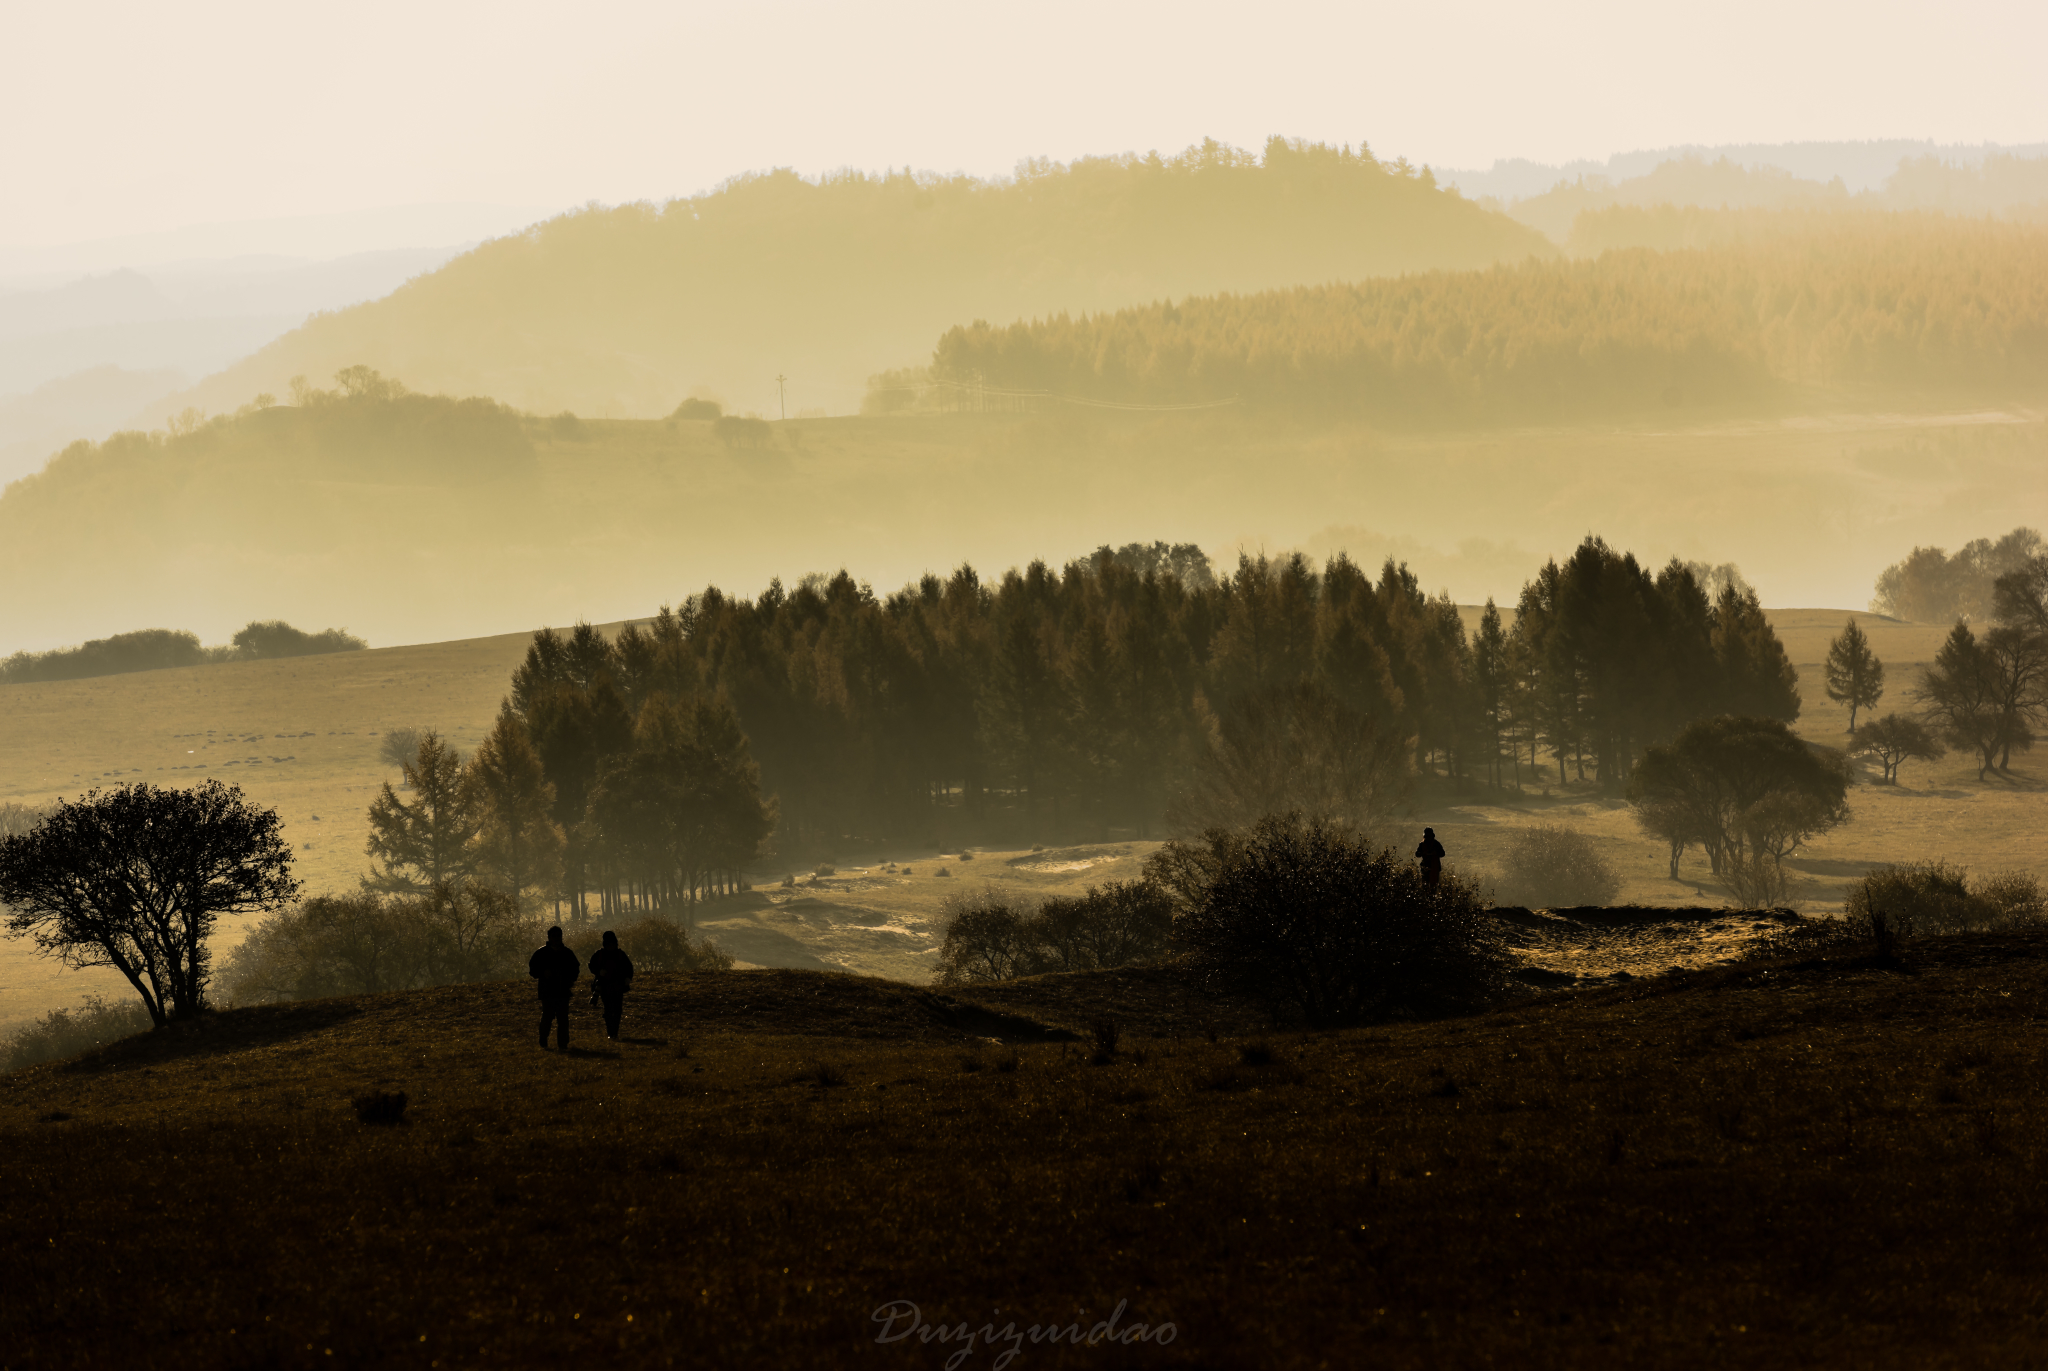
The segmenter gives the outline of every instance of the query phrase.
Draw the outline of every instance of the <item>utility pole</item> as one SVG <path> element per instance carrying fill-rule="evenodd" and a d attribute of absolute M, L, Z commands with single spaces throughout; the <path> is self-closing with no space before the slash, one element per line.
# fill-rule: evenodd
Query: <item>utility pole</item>
<path fill-rule="evenodd" d="M 787 378 L 779 373 L 777 379 L 780 418 L 786 421 L 786 395 L 784 387 Z"/>

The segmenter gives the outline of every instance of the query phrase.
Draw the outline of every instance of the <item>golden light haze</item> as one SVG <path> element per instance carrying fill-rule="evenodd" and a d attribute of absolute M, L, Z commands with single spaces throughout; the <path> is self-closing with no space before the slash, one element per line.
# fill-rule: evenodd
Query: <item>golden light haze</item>
<path fill-rule="evenodd" d="M 1555 6 L 1274 3 L 949 5 L 930 0 L 755 4 L 364 3 L 339 10 L 216 0 L 173 6 L 118 0 L 98 5 L 10 5 L 0 92 L 0 245 L 66 242 L 222 221 L 456 201 L 566 205 L 688 195 L 743 169 L 904 166 L 1005 175 L 1020 158 L 1181 147 L 1203 136 L 1254 148 L 1273 132 L 1374 147 L 1437 166 L 1483 167 L 1504 156 L 1553 162 L 1671 144 L 1899 136 L 2020 143 L 2048 138 L 2037 56 L 2048 47 L 2048 8 L 2012 0 L 1944 4 L 1739 1 L 1705 11 L 1616 0 Z"/>

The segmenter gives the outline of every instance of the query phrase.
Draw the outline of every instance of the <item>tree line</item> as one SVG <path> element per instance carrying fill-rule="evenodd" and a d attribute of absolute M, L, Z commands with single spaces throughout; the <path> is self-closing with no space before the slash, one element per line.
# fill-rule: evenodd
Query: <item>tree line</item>
<path fill-rule="evenodd" d="M 1998 579 L 2021 570 L 2048 549 L 2038 529 L 2019 527 L 1996 539 L 1976 538 L 1949 555 L 1943 548 L 1915 546 L 1907 557 L 1885 568 L 1878 577 L 1869 609 L 1892 618 L 1922 622 L 1983 622 L 1993 617 Z"/>
<path fill-rule="evenodd" d="M 368 643 L 340 628 L 307 633 L 282 620 L 253 621 L 235 633 L 228 645 L 203 646 L 195 633 L 164 629 L 139 630 L 40 653 L 18 652 L 0 662 L 0 685 L 71 680 L 142 671 L 247 660 L 261 660 L 366 649 Z"/>
<path fill-rule="evenodd" d="M 686 917 L 696 902 L 739 889 L 742 871 L 776 824 L 774 805 L 763 800 L 747 744 L 728 705 L 704 696 L 679 698 L 658 680 L 625 673 L 619 647 L 585 624 L 569 634 L 537 633 L 490 734 L 468 760 L 431 729 L 419 734 L 400 759 L 405 794 L 387 782 L 370 806 L 368 852 L 378 867 L 363 883 L 370 892 L 417 899 L 455 898 L 475 888 L 524 909 L 549 900 L 579 921 L 591 913 L 591 896 L 604 918 L 653 914 Z"/>
<path fill-rule="evenodd" d="M 2039 396 L 2048 347 L 2037 321 L 2048 313 L 2048 227 L 1936 216 L 1847 214 L 1800 219 L 1784 233 L 1686 251 L 1615 250 L 1590 260 L 1552 260 L 1243 294 L 1197 296 L 1095 314 L 1058 314 L 1003 326 L 980 321 L 950 329 L 937 341 L 929 371 L 934 382 L 1125 403 L 1178 404 L 1225 400 L 1316 415 L 1350 414 L 1401 422 L 1478 422 L 1556 419 L 1701 403 L 1759 408 L 1785 404 L 1800 387 L 1855 387 Z"/>
<path fill-rule="evenodd" d="M 607 639 L 588 626 L 536 634 L 500 722 L 532 746 L 562 849 L 564 896 L 648 882 L 641 848 L 625 837 L 649 806 L 632 787 L 680 763 L 645 760 L 649 748 L 683 759 L 703 815 L 753 816 L 758 794 L 771 794 L 784 852 L 823 851 L 851 836 L 909 838 L 1205 831 L 1292 809 L 1369 828 L 1422 776 L 1493 787 L 1587 781 L 1618 789 L 1643 751 L 1698 716 L 1732 711 L 1792 719 L 1800 706 L 1793 672 L 1753 593 L 1726 582 L 1711 596 L 1698 570 L 1676 562 L 1655 573 L 1592 537 L 1562 564 L 1548 563 L 1526 587 L 1512 622 L 1490 603 L 1472 633 L 1448 596 L 1427 596 L 1407 568 L 1389 560 L 1376 579 L 1346 558 L 1244 556 L 1221 577 L 1195 547 L 1133 544 L 1053 568 L 1039 561 L 987 583 L 969 565 L 881 597 L 843 572 L 743 599 L 713 588 Z M 676 893 L 721 886 L 747 857 L 758 823 L 692 820 L 698 858 L 662 857 Z"/>

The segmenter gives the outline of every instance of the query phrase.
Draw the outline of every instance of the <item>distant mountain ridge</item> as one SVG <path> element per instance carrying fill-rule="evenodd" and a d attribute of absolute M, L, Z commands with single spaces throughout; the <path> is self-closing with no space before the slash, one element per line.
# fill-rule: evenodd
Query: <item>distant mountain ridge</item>
<path fill-rule="evenodd" d="M 2048 144 L 1938 144 L 1932 140 L 1877 139 L 1765 144 L 1685 144 L 1617 153 L 1604 160 L 1580 159 L 1551 165 L 1522 158 L 1497 159 L 1488 169 L 1436 169 L 1438 178 L 1474 198 L 1489 197 L 1511 202 L 1543 194 L 1561 183 L 1589 177 L 1617 181 L 1646 176 L 1670 161 L 1729 161 L 1747 170 L 1774 168 L 1793 176 L 1822 183 L 1840 178 L 1850 194 L 1877 189 L 1906 161 L 1931 158 L 1955 167 L 1976 167 L 1991 156 L 2033 158 L 2048 157 Z"/>
<path fill-rule="evenodd" d="M 1170 159 L 1155 154 L 1030 163 L 1012 180 L 849 172 L 808 181 L 786 170 L 742 177 L 698 198 L 580 210 L 484 245 L 381 300 L 314 320 L 167 403 L 165 409 L 229 410 L 260 391 L 283 395 L 297 374 L 319 381 L 350 365 L 366 364 L 419 390 L 491 397 L 529 412 L 573 411 L 593 417 L 660 416 L 693 392 L 710 393 L 738 412 L 852 411 L 871 373 L 922 356 L 938 332 L 963 318 L 1007 318 L 1110 309 L 1166 297 L 1488 265 L 1556 251 L 1536 233 L 1440 187 L 1425 170 L 1344 149 L 1274 138 L 1259 155 L 1209 142 Z"/>

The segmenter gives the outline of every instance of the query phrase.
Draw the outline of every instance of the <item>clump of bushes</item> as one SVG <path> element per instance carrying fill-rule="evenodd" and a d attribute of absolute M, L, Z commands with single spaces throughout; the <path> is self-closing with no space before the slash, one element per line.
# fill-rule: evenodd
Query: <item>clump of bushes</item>
<path fill-rule="evenodd" d="M 708 938 L 691 938 L 685 925 L 657 916 L 651 916 L 634 923 L 614 928 L 620 943 L 634 962 L 636 973 L 724 971 L 731 970 L 734 959 Z M 574 945 L 587 964 L 590 953 L 602 945 L 600 931 L 579 934 Z"/>
<path fill-rule="evenodd" d="M 443 887 L 420 897 L 384 898 L 372 893 L 316 897 L 260 920 L 227 959 L 222 977 L 228 1003 L 246 1004 L 366 994 L 436 985 L 524 977 L 526 957 L 542 937 L 539 926 L 521 917 L 515 904 L 505 895 L 478 884 Z"/>
<path fill-rule="evenodd" d="M 227 959 L 221 976 L 228 1004 L 248 1004 L 321 998 L 503 979 L 524 980 L 528 955 L 544 941 L 549 919 L 524 917 L 509 897 L 482 885 L 464 884 L 417 897 L 385 898 L 369 892 L 313 898 L 261 920 Z M 633 923 L 612 926 L 640 972 L 729 970 L 733 959 L 707 939 L 692 939 L 685 924 L 653 915 Z M 585 960 L 600 944 L 601 924 L 569 930 L 569 942 Z"/>
<path fill-rule="evenodd" d="M 1621 880 L 1590 839 L 1565 824 L 1540 824 L 1516 832 L 1502 864 L 1496 892 L 1500 903 L 1531 908 L 1564 908 L 1607 905 L 1619 891 Z"/>
<path fill-rule="evenodd" d="M 296 628 L 281 620 L 251 622 L 235 634 L 230 644 L 204 647 L 195 633 L 181 630 L 143 629 L 39 653 L 17 652 L 0 662 L 0 684 L 62 681 L 243 660 L 255 660 L 366 649 L 366 641 L 334 627 L 313 634 Z"/>
<path fill-rule="evenodd" d="M 1147 867 L 1179 902 L 1172 938 L 1202 978 L 1216 990 L 1245 994 L 1320 1026 L 1457 1012 L 1481 1006 L 1506 989 L 1510 958 L 1476 888 L 1448 872 L 1432 890 L 1414 863 L 1336 824 L 1289 814 L 1264 818 L 1247 831 L 1212 830 L 1200 844 L 1167 844 Z"/>
<path fill-rule="evenodd" d="M 1942 860 L 1887 865 L 1873 869 L 1851 888 L 1844 910 L 1851 933 L 1869 936 L 1881 927 L 1900 937 L 2037 925 L 2048 919 L 2048 903 L 2037 877 L 2028 872 L 2010 872 L 1972 878 L 1964 867 Z"/>
<path fill-rule="evenodd" d="M 109 1003 L 102 996 L 92 995 L 75 1008 L 52 1010 L 42 1018 L 14 1030 L 0 1052 L 0 1069 L 11 1071 L 46 1061 L 66 1059 L 151 1029 L 154 1023 L 140 998 Z"/>
<path fill-rule="evenodd" d="M 990 886 L 978 893 L 950 895 L 942 908 L 947 924 L 936 977 L 941 984 L 1004 980 L 1055 971 L 1099 970 L 1156 960 L 1167 951 L 1173 916 L 1172 898 L 1151 881 L 1108 882 L 1077 897 L 1055 897 L 1037 900 Z"/>

